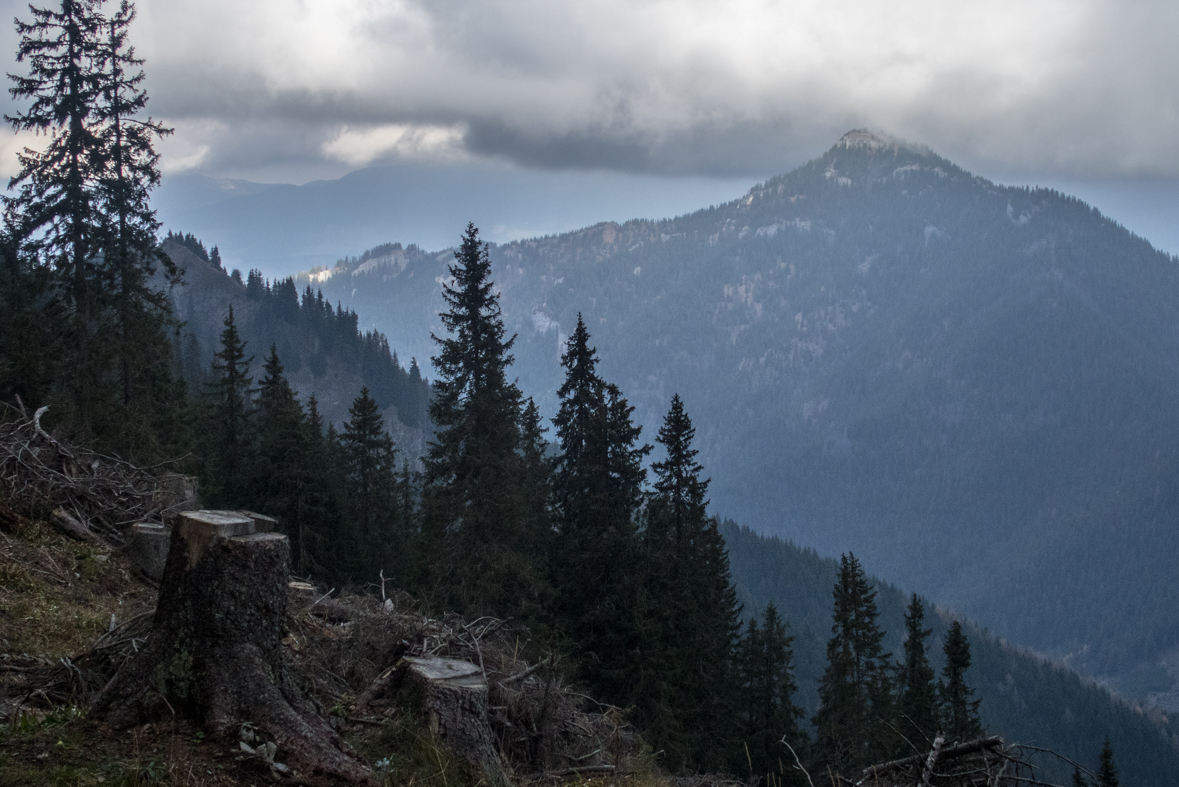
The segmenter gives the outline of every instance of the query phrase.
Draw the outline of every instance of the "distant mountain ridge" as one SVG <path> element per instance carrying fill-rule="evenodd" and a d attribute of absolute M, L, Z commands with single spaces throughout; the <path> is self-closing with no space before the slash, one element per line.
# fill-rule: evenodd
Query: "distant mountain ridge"
<path fill-rule="evenodd" d="M 304 405 L 314 394 L 324 423 L 340 427 L 349 419 L 349 408 L 365 385 L 379 405 L 385 424 L 406 458 L 415 459 L 423 453 L 429 426 L 428 414 L 429 386 L 412 360 L 403 364 L 381 335 L 359 333 L 356 315 L 297 289 L 290 280 L 269 282 L 254 270 L 244 282 L 204 260 L 176 239 L 169 238 L 162 248 L 184 273 L 184 283 L 168 291 L 175 314 L 183 322 L 177 340 L 180 369 L 192 395 L 200 395 L 209 376 L 214 353 L 220 350 L 220 335 L 231 306 L 239 332 L 246 344 L 246 356 L 252 357 L 251 374 L 256 384 L 261 380 L 263 364 L 274 344 L 288 380 Z"/>
<path fill-rule="evenodd" d="M 1096 755 L 1107 737 L 1117 755 L 1123 784 L 1171 786 L 1179 781 L 1179 749 L 1174 725 L 1157 711 L 1149 713 L 1111 696 L 1109 692 L 1057 663 L 1052 663 L 1002 641 L 966 621 L 961 621 L 967 631 L 973 661 L 965 676 L 981 702 L 980 712 L 985 729 L 1010 741 L 1040 746 L 1093 768 Z M 826 646 L 831 633 L 833 603 L 832 590 L 839 574 L 839 562 L 777 538 L 761 536 L 728 520 L 720 524 L 729 553 L 731 570 L 745 614 L 761 614 L 771 602 L 790 620 L 795 670 L 799 687 L 798 698 L 811 716 L 818 707 L 818 683 L 826 664 Z M 880 627 L 886 632 L 884 647 L 899 660 L 903 658 L 904 620 L 909 598 L 893 585 L 874 578 Z M 931 631 L 926 650 L 939 676 L 944 665 L 943 642 L 953 618 L 946 610 L 933 607 L 925 619 Z M 1066 762 L 1050 756 L 1039 757 L 1037 778 L 1049 783 L 1069 784 L 1073 769 Z"/>
<path fill-rule="evenodd" d="M 521 387 L 552 414 L 562 342 L 582 312 L 602 359 L 601 373 L 621 386 L 650 435 L 673 392 L 681 393 L 695 422 L 717 512 L 831 555 L 853 548 L 870 570 L 959 610 L 1013 640 L 1061 657 L 1132 695 L 1179 708 L 1179 586 L 1173 580 L 1179 512 L 1179 265 L 1079 200 L 1049 190 L 1002 187 L 972 175 L 925 148 L 854 131 L 821 157 L 755 187 L 739 200 L 665 221 L 613 223 L 498 246 L 491 252 L 507 326 L 520 334 L 514 351 Z M 316 273 L 316 284 L 386 333 L 402 354 L 428 358 L 449 255 L 393 246 L 382 254 Z"/>

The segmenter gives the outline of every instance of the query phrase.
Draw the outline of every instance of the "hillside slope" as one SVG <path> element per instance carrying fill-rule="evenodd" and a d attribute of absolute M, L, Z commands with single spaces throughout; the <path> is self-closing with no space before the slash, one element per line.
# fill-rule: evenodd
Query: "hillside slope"
<path fill-rule="evenodd" d="M 304 296 L 302 301 L 294 286 L 275 281 L 273 289 L 258 280 L 252 288 L 226 274 L 178 243 L 169 240 L 163 248 L 185 273 L 184 283 L 170 291 L 175 314 L 183 323 L 179 339 L 181 368 L 191 391 L 198 393 L 209 376 L 214 353 L 218 351 L 225 318 L 232 305 L 239 332 L 247 343 L 246 354 L 253 357 L 251 372 L 256 382 L 262 378 L 262 365 L 274 344 L 288 379 L 304 404 L 314 394 L 325 423 L 343 424 L 348 418 L 348 409 L 364 385 L 368 387 L 381 408 L 385 423 L 398 445 L 414 458 L 424 451 L 429 385 L 412 362 L 406 370 L 380 336 L 358 332 L 356 315 Z"/>
<path fill-rule="evenodd" d="M 1179 661 L 1179 587 L 1170 576 L 1179 536 L 1179 349 L 1179 265 L 1086 205 L 1056 192 L 996 186 L 919 147 L 853 131 L 819 159 L 756 187 L 740 200 L 663 222 L 635 221 L 502 245 L 491 252 L 507 325 L 518 333 L 515 372 L 546 413 L 554 413 L 561 343 L 581 312 L 590 328 L 605 377 L 621 385 L 650 436 L 674 391 L 682 394 L 695 422 L 717 512 L 831 555 L 853 548 L 869 569 L 959 610 L 1013 640 L 1063 658 L 1133 695 L 1178 708 L 1170 665 Z M 379 253 L 305 276 L 391 337 L 402 353 L 428 357 L 448 254 L 388 245 Z"/>
<path fill-rule="evenodd" d="M 1109 691 L 1081 678 L 1073 671 L 1014 647 L 967 623 L 973 663 L 966 678 L 982 702 L 980 710 L 985 728 L 1011 742 L 1022 742 L 1049 749 L 1095 770 L 1098 753 L 1108 735 L 1126 784 L 1163 786 L 1179 782 L 1179 735 L 1166 717 L 1156 711 L 1149 714 L 1110 695 Z M 746 614 L 760 614 L 772 602 L 790 624 L 800 696 L 809 717 L 818 707 L 817 683 L 825 666 L 826 642 L 831 635 L 832 591 L 839 575 L 839 562 L 775 537 L 764 537 L 727 520 L 722 525 L 734 579 Z M 873 579 L 878 592 L 879 624 L 886 632 L 885 648 L 901 659 L 907 597 L 895 586 Z M 939 673 L 945 663 L 941 648 L 952 618 L 943 608 L 926 618 L 933 632 L 928 644 L 932 662 Z M 1044 757 L 1038 778 L 1061 784 L 1069 783 L 1071 768 L 1056 758 Z"/>

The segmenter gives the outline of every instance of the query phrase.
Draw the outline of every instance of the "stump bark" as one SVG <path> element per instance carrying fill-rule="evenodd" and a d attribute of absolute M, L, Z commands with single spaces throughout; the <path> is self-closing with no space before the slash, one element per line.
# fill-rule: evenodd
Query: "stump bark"
<path fill-rule="evenodd" d="M 132 726 L 174 711 L 195 716 L 214 735 L 235 739 L 243 722 L 249 722 L 277 744 L 279 757 L 301 773 L 338 776 L 357 784 L 376 784 L 376 778 L 300 693 L 290 676 L 283 649 L 289 557 L 288 538 L 278 533 L 255 533 L 253 521 L 236 513 L 199 511 L 182 514 L 173 533 L 152 630 L 143 649 L 120 670 L 101 693 L 91 712 L 93 717 L 120 727 Z"/>
<path fill-rule="evenodd" d="M 419 711 L 422 721 L 439 741 L 473 768 L 480 781 L 493 787 L 509 787 L 509 782 L 496 747 L 488 715 L 489 687 L 481 669 L 472 663 L 453 659 L 404 657 L 388 674 L 381 677 L 357 699 L 354 710 L 360 712 L 381 695 L 395 693 L 398 705 Z"/>

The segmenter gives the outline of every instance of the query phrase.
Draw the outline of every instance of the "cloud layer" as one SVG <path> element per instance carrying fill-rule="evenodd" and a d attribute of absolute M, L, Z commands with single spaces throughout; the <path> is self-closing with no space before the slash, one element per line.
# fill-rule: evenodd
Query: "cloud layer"
<path fill-rule="evenodd" d="M 1179 4 L 1074 0 L 947 2 L 934 0 L 563 0 L 140 0 L 134 39 L 147 64 L 153 112 L 178 128 L 165 149 L 168 168 L 231 175 L 302 168 L 308 172 L 400 160 L 491 158 L 539 168 L 592 168 L 737 176 L 772 174 L 822 150 L 850 127 L 870 125 L 922 143 L 984 171 L 1082 175 L 1179 174 L 1179 49 L 1168 39 L 1179 26 Z"/>

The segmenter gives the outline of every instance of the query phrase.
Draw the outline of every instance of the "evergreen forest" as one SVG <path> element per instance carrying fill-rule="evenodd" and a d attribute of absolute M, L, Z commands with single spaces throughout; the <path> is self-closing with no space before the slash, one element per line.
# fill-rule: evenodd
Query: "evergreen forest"
<path fill-rule="evenodd" d="M 142 67 L 126 37 L 135 9 L 126 1 L 109 11 L 91 0 L 66 0 L 17 24 L 27 76 L 14 77 L 12 93 L 27 108 L 8 120 L 15 129 L 45 131 L 51 140 L 44 152 L 25 151 L 8 193 L 0 245 L 0 394 L 7 416 L 45 406 L 43 427 L 114 460 L 175 469 L 197 477 L 204 507 L 268 513 L 289 540 L 293 574 L 365 593 L 403 592 L 434 613 L 512 619 L 532 632 L 522 647 L 551 661 L 594 700 L 619 708 L 658 767 L 675 774 L 721 773 L 754 783 L 800 785 L 857 776 L 869 765 L 927 751 L 935 738 L 956 745 L 992 732 L 1026 737 L 1087 764 L 1067 773 L 1099 785 L 1179 782 L 1179 765 L 1167 720 L 1150 719 L 1064 669 L 1016 652 L 982 630 L 873 578 L 850 550 L 836 562 L 719 519 L 709 503 L 713 479 L 735 468 L 703 465 L 696 392 L 666 391 L 655 429 L 645 431 L 626 390 L 606 375 L 589 320 L 578 315 L 553 362 L 554 389 L 530 392 L 519 383 L 514 364 L 519 338 L 503 317 L 512 286 L 493 277 L 492 249 L 470 223 L 447 262 L 439 312 L 430 321 L 429 382 L 415 355 L 405 366 L 382 333 L 360 330 L 360 316 L 300 279 L 266 280 L 260 271 L 225 271 L 217 245 L 160 227 L 149 200 L 160 179 L 156 142 L 171 131 L 147 116 Z M 409 251 L 389 246 L 349 263 L 358 266 Z"/>

